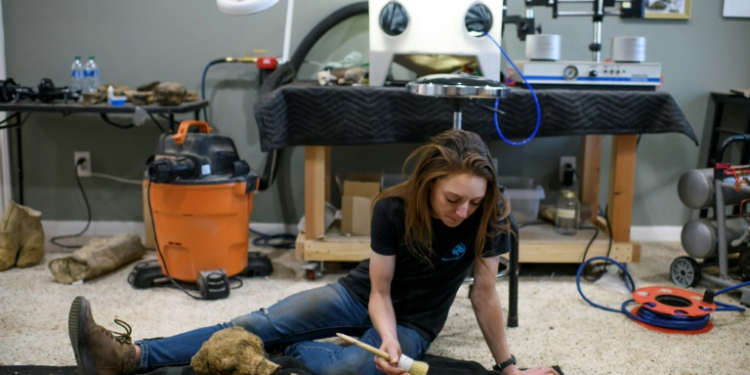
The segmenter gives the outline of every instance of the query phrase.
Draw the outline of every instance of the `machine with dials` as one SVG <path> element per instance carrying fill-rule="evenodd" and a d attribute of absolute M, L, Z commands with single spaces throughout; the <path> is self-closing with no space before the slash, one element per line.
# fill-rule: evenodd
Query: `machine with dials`
<path fill-rule="evenodd" d="M 642 90 L 654 90 L 661 82 L 661 64 L 655 63 L 629 63 L 582 61 L 522 61 L 516 65 L 529 83 L 538 88 L 561 87 L 566 86 L 571 87 L 608 89 L 612 88 L 625 90 L 629 89 Z"/>
<path fill-rule="evenodd" d="M 518 62 L 517 66 L 530 85 L 539 88 L 576 88 L 632 90 L 655 90 L 661 83 L 661 64 L 645 62 L 645 37 L 613 37 L 612 61 L 602 61 L 601 56 L 602 45 L 601 36 L 602 23 L 605 16 L 618 16 L 622 18 L 643 18 L 643 1 L 593 0 L 576 0 L 577 3 L 593 3 L 593 11 L 558 11 L 559 4 L 569 1 L 553 0 L 525 0 L 527 17 L 509 16 L 505 20 L 515 20 L 519 28 L 519 35 L 527 44 L 527 60 Z M 553 18 L 564 16 L 592 16 L 594 24 L 594 39 L 589 46 L 592 56 L 592 61 L 570 61 L 560 60 L 559 39 L 552 35 L 534 35 L 534 21 L 533 6 L 553 7 Z M 522 77 L 514 76 L 514 80 L 519 84 L 523 83 Z M 607 10 L 608 7 L 617 8 L 616 10 Z"/>

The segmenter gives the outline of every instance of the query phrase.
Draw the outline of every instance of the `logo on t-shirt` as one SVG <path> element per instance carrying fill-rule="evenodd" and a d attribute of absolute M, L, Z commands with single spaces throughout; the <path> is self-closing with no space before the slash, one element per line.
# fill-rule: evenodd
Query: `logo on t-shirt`
<path fill-rule="evenodd" d="M 441 258 L 442 261 L 451 261 L 459 259 L 464 255 L 466 251 L 466 247 L 463 243 L 459 243 L 451 250 L 451 254 L 450 256 Z"/>

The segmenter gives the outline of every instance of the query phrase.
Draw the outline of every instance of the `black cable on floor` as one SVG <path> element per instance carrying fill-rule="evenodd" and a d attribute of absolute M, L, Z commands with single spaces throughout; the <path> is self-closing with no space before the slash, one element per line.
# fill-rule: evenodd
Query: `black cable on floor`
<path fill-rule="evenodd" d="M 253 239 L 253 245 L 260 247 L 271 247 L 281 249 L 295 249 L 296 235 L 286 233 L 271 235 L 256 231 L 257 230 L 250 229 L 250 232 L 260 237 Z"/>
<path fill-rule="evenodd" d="M 588 281 L 592 282 L 598 280 L 601 276 L 607 272 L 607 267 L 611 264 L 606 260 L 602 263 L 594 264 L 590 266 L 586 273 L 583 273 L 583 277 Z M 607 215 L 608 211 L 608 204 L 603 211 L 600 206 L 597 206 L 598 211 L 599 215 L 603 216 L 605 220 L 609 234 L 609 243 L 608 248 L 605 259 L 610 259 L 611 252 L 612 248 L 613 240 L 611 225 Z M 584 261 L 586 261 L 586 257 L 584 255 Z"/>
<path fill-rule="evenodd" d="M 149 183 L 147 189 L 147 200 L 149 212 L 152 218 L 151 223 L 152 229 L 154 236 L 154 241 L 156 249 L 162 265 L 165 271 L 167 278 L 171 281 L 172 285 L 190 297 L 196 300 L 203 300 L 202 296 L 198 296 L 194 295 L 189 292 L 184 288 L 172 277 L 169 271 L 166 261 L 165 261 L 159 245 L 155 224 L 155 220 L 151 203 L 150 195 L 151 191 L 151 187 L 153 180 L 149 178 Z"/>
<path fill-rule="evenodd" d="M 84 163 L 86 161 L 83 159 L 79 159 L 76 164 L 74 169 L 77 183 L 82 195 L 83 196 L 87 211 L 87 222 L 85 228 L 77 234 L 51 237 L 50 242 L 60 247 L 70 249 L 78 249 L 82 247 L 82 245 L 65 245 L 57 242 L 59 239 L 74 238 L 80 237 L 82 235 L 87 231 L 91 223 L 92 216 L 91 213 L 90 205 L 82 185 L 80 179 L 78 172 L 78 166 Z"/>

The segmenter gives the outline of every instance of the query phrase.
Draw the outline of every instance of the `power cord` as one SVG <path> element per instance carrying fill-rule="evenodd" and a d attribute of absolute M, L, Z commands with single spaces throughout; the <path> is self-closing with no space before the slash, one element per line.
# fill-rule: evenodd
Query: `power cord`
<path fill-rule="evenodd" d="M 142 185 L 143 181 L 139 180 L 137 180 L 127 179 L 111 175 L 100 173 L 93 173 L 92 171 L 91 175 L 92 177 L 96 177 L 108 179 L 118 182 L 127 184 L 136 185 Z"/>
<path fill-rule="evenodd" d="M 61 239 L 74 238 L 80 237 L 82 235 L 87 231 L 91 223 L 92 216 L 91 213 L 90 205 L 82 185 L 80 179 L 78 172 L 78 166 L 79 166 L 86 162 L 84 158 L 80 158 L 76 161 L 75 170 L 75 174 L 77 183 L 82 195 L 83 196 L 87 211 L 87 221 L 86 225 L 82 231 L 76 234 L 52 237 L 50 240 L 50 242 L 60 247 L 68 249 L 77 249 L 82 248 L 82 245 L 67 245 L 56 242 Z"/>
<path fill-rule="evenodd" d="M 150 196 L 153 180 L 150 179 L 147 189 L 147 199 L 149 211 L 152 219 L 151 222 L 152 229 L 154 236 L 154 241 L 157 252 L 161 262 L 161 264 L 164 268 L 167 277 L 175 287 L 190 297 L 197 300 L 203 300 L 202 296 L 196 296 L 190 293 L 179 284 L 175 279 L 171 277 L 167 264 L 164 259 L 163 255 L 161 251 L 157 236 L 152 206 Z"/>
<path fill-rule="evenodd" d="M 591 282 L 598 280 L 601 276 L 607 272 L 607 268 L 610 264 L 606 260 L 602 263 L 594 264 L 589 266 L 590 268 L 585 272 L 583 274 L 584 279 Z M 608 259 L 611 255 L 613 240 L 611 225 L 607 215 L 608 213 L 608 205 L 606 205 L 604 210 L 602 210 L 601 206 L 597 206 L 598 212 L 602 217 L 604 217 L 607 228 L 609 235 L 609 239 L 608 250 L 605 258 Z M 584 260 L 586 259 L 584 255 Z"/>

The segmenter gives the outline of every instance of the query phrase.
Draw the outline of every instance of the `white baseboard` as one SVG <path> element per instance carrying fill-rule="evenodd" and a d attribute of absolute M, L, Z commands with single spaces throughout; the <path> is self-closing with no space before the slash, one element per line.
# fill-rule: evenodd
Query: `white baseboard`
<path fill-rule="evenodd" d="M 631 239 L 634 241 L 653 241 L 676 242 L 680 242 L 681 238 L 682 226 L 631 226 Z"/>
<path fill-rule="evenodd" d="M 131 232 L 136 233 L 143 238 L 145 234 L 143 222 L 125 221 L 92 221 L 88 229 L 83 235 L 88 236 L 111 236 L 120 233 Z M 75 234 L 84 229 L 86 225 L 86 221 L 62 221 L 42 220 L 42 224 L 47 237 Z"/>
<path fill-rule="evenodd" d="M 143 222 L 129 221 L 93 221 L 84 235 L 89 236 L 111 236 L 119 233 L 134 232 L 143 238 L 145 234 L 144 226 Z M 42 223 L 46 236 L 57 236 L 75 234 L 84 229 L 86 225 L 86 221 L 57 221 L 43 220 Z M 297 234 L 297 225 L 293 224 L 275 223 L 251 223 L 250 227 L 254 230 L 266 234 L 275 234 L 288 233 Z"/>
<path fill-rule="evenodd" d="M 631 229 L 631 239 L 634 241 L 655 241 L 678 242 L 680 241 L 682 226 L 633 226 Z M 130 232 L 136 233 L 143 238 L 145 234 L 143 222 L 127 221 L 93 221 L 85 234 L 89 236 L 111 236 L 119 233 Z M 86 225 L 86 221 L 51 221 L 43 220 L 42 222 L 46 236 L 56 236 L 74 234 L 80 232 Z M 254 230 L 262 233 L 271 235 L 285 233 L 297 234 L 298 230 L 296 224 L 273 223 L 251 223 L 250 227 Z"/>

